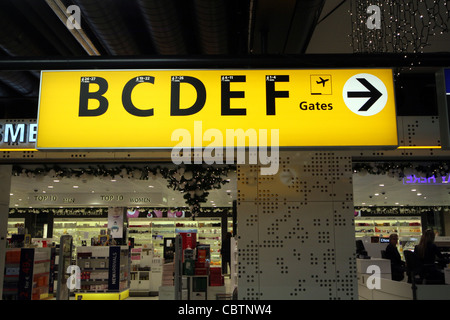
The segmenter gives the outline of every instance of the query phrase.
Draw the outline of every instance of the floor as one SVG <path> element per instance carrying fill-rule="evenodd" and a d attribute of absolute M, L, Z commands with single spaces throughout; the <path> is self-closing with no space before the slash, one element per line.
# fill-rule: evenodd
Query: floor
<path fill-rule="evenodd" d="M 231 286 L 231 281 L 229 276 L 225 276 L 224 278 L 225 290 L 226 294 L 231 296 L 233 291 L 232 287 Z M 131 296 L 126 299 L 127 300 L 159 300 L 159 296 Z M 69 300 L 75 300 L 75 296 L 71 296 Z M 51 299 L 54 300 L 56 300 L 56 298 Z"/>

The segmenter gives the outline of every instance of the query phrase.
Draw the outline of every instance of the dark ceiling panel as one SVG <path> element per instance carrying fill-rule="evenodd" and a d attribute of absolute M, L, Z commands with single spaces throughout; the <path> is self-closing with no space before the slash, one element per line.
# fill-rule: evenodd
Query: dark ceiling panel
<path fill-rule="evenodd" d="M 253 23 L 250 39 L 251 52 L 255 54 L 300 54 L 304 53 L 308 44 L 311 35 L 314 29 L 323 7 L 325 0 L 288 0 L 282 1 L 260 0 L 254 0 L 252 4 L 254 8 L 251 19 Z"/>
<path fill-rule="evenodd" d="M 119 7 L 121 1 L 113 0 L 103 0 L 99 1 L 91 0 L 75 0 L 74 3 L 80 7 L 81 14 L 88 24 L 90 28 L 97 37 L 99 41 L 110 55 L 135 55 L 140 54 L 140 50 L 125 21 L 126 12 L 122 12 Z"/>
<path fill-rule="evenodd" d="M 35 64 L 32 70 L 14 69 L 15 63 L 12 59 L 19 57 L 30 57 L 30 61 L 42 59 L 49 61 L 61 59 L 65 68 L 71 69 L 70 61 L 75 58 L 103 58 L 107 59 L 129 57 L 134 60 L 143 57 L 152 59 L 165 56 L 182 60 L 194 56 L 205 58 L 213 56 L 238 57 L 246 56 L 251 57 L 263 52 L 276 53 L 294 52 L 300 54 L 308 41 L 319 11 L 319 4 L 325 0 L 285 0 L 281 1 L 261 0 L 0 0 L 0 58 L 4 62 L 0 71 L 0 105 L 2 117 L 23 112 L 24 116 L 36 114 L 39 82 L 41 64 Z M 67 28 L 64 15 L 72 15 L 64 9 L 71 5 L 77 5 L 80 9 L 82 31 L 78 33 Z M 218 59 L 211 64 L 215 67 L 224 67 Z M 86 68 L 96 68 L 99 66 L 90 64 Z M 267 30 L 267 38 L 261 37 Z M 26 97 L 26 103 L 18 98 Z M 259 50 L 263 47 L 270 50 Z M 95 57 L 88 55 L 101 55 Z M 35 108 L 31 111 L 30 106 Z"/>

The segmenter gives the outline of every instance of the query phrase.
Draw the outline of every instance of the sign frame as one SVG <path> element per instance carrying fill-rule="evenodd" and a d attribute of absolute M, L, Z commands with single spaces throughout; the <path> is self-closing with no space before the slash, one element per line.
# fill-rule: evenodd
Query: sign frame
<path fill-rule="evenodd" d="M 450 150 L 450 68 L 442 68 L 436 72 L 436 79 L 437 101 L 439 118 L 441 146 L 443 150 Z"/>
<path fill-rule="evenodd" d="M 226 73 L 240 71 L 245 72 L 260 71 L 264 71 L 268 72 L 273 71 L 279 72 L 286 71 L 314 72 L 314 75 L 318 75 L 318 73 L 331 71 L 340 72 L 347 72 L 359 70 L 364 72 L 376 70 L 377 71 L 388 71 L 391 73 L 390 80 L 392 83 L 392 88 L 388 88 L 390 93 L 392 90 L 392 95 L 389 99 L 393 109 L 393 116 L 392 123 L 395 133 L 395 141 L 389 144 L 363 145 L 365 144 L 345 145 L 336 144 L 328 145 L 278 145 L 280 151 L 297 150 L 344 150 L 361 149 L 392 150 L 398 148 L 399 144 L 399 140 L 396 108 L 395 99 L 395 92 L 392 68 L 375 68 L 363 69 L 357 68 L 319 69 L 315 68 L 305 69 L 274 68 L 254 69 L 187 69 L 121 69 L 63 70 L 42 70 L 41 73 L 39 95 L 39 102 L 37 123 L 38 125 L 38 135 L 36 143 L 36 149 L 42 151 L 75 151 L 79 152 L 104 151 L 165 151 L 171 151 L 175 146 L 158 146 L 154 147 L 150 146 L 141 147 L 131 146 L 125 146 L 75 147 L 71 146 L 53 147 L 38 146 L 40 139 L 39 130 L 41 114 L 41 103 L 43 74 L 53 72 L 57 73 L 78 72 L 150 72 L 155 72 L 157 73 L 167 71 L 178 73 L 189 72 L 202 72 L 209 71 Z M 249 150 L 250 146 L 232 146 L 234 147 L 222 146 L 226 148 L 242 149 Z M 199 146 L 191 146 L 194 151 Z M 204 149 L 206 146 L 202 144 L 201 148 Z"/>

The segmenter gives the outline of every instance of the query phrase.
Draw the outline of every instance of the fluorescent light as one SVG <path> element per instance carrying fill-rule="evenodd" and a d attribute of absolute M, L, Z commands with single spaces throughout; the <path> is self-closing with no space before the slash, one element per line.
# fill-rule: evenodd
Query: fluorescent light
<path fill-rule="evenodd" d="M 74 185 L 73 188 L 79 188 L 79 186 Z"/>
<path fill-rule="evenodd" d="M 399 146 L 398 149 L 440 149 L 443 147 L 439 146 Z"/>

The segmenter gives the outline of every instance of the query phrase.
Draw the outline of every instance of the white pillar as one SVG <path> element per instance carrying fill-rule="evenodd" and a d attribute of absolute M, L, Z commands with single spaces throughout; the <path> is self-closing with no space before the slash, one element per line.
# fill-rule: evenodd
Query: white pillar
<path fill-rule="evenodd" d="M 10 192 L 12 169 L 12 165 L 0 165 L 0 230 L 0 300 L 2 299 L 3 285 L 4 276 L 5 260 L 6 249 L 7 235 L 7 227 L 9 210 Z"/>

